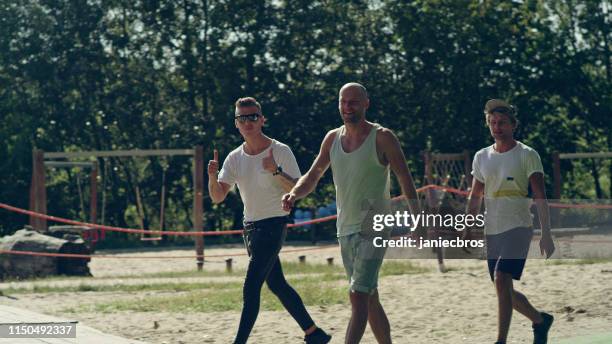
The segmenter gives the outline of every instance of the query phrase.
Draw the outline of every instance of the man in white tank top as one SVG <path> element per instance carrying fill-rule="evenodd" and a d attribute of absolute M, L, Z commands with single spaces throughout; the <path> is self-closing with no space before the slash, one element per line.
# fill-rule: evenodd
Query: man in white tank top
<path fill-rule="evenodd" d="M 350 281 L 350 299 L 352 311 L 346 334 L 345 343 L 358 343 L 362 337 L 368 321 L 378 343 L 391 343 L 390 326 L 384 310 L 380 302 L 377 290 L 378 273 L 385 253 L 384 248 L 374 248 L 371 238 L 362 236 L 361 229 L 365 219 L 362 207 L 363 202 L 369 200 L 384 201 L 389 200 L 389 168 L 394 172 L 413 213 L 420 214 L 418 198 L 414 184 L 398 139 L 391 131 L 365 119 L 365 113 L 369 106 L 369 99 L 365 87 L 357 83 L 348 83 L 341 88 L 339 94 L 339 110 L 344 126 L 328 132 L 322 143 L 320 151 L 309 171 L 303 176 L 289 193 L 283 196 L 283 208 L 290 211 L 297 199 L 303 198 L 313 191 L 316 185 L 331 164 L 336 191 L 336 198 L 338 209 L 337 228 L 344 266 Z"/>
<path fill-rule="evenodd" d="M 494 99 L 486 103 L 484 111 L 487 125 L 496 143 L 477 152 L 473 161 L 473 183 L 468 204 L 468 213 L 476 216 L 481 208 L 483 193 L 485 198 L 485 231 L 487 243 L 487 257 L 490 276 L 496 288 L 498 300 L 498 336 L 496 344 L 506 344 L 513 308 L 529 318 L 533 322 L 534 344 L 545 344 L 553 319 L 552 315 L 537 311 L 523 294 L 513 288 L 513 279 L 520 280 L 525 263 L 533 233 L 530 209 L 531 201 L 528 197 L 528 187 L 531 186 L 541 224 L 542 236 L 540 243 L 541 253 L 550 258 L 555 249 L 550 230 L 548 206 L 545 193 L 543 168 L 538 153 L 530 147 L 515 140 L 513 135 L 518 123 L 514 107 L 502 100 Z M 469 235 L 469 231 L 465 231 L 465 240 Z"/>
<path fill-rule="evenodd" d="M 331 337 L 315 325 L 298 294 L 287 282 L 284 276 L 278 255 L 285 238 L 288 211 L 283 210 L 281 204 L 281 196 L 294 186 L 300 173 L 295 157 L 288 146 L 264 135 L 262 129 L 265 119 L 261 110 L 261 106 L 253 97 L 239 98 L 235 105 L 235 124 L 246 141 L 230 153 L 224 162 L 221 172 L 217 175 L 219 166 L 218 153 L 214 150 L 214 158 L 209 162 L 208 169 L 209 181 L 208 185 L 210 196 L 215 204 L 223 201 L 232 187 L 237 184 L 244 206 L 245 244 L 250 257 L 243 289 L 243 307 L 238 331 L 233 344 L 246 343 L 259 312 L 261 287 L 265 281 L 270 289 L 280 300 L 305 333 L 304 341 L 308 344 L 324 344 L 330 341 Z"/>

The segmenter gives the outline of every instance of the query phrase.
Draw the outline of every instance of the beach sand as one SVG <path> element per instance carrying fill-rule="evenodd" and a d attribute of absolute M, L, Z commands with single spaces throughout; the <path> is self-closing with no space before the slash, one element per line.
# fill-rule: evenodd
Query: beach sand
<path fill-rule="evenodd" d="M 494 287 L 489 278 L 485 261 L 476 259 L 446 260 L 446 266 L 451 270 L 444 274 L 437 271 L 437 262 L 432 259 L 412 259 L 411 263 L 428 268 L 428 272 L 382 277 L 379 282 L 380 297 L 391 324 L 394 343 L 494 343 L 496 334 L 496 300 Z M 205 313 L 142 312 L 124 311 L 109 313 L 98 313 L 79 311 L 79 306 L 112 300 L 144 298 L 170 292 L 153 291 L 141 292 L 82 292 L 20 293 L 10 297 L 0 297 L 0 303 L 12 306 L 77 320 L 107 333 L 154 343 L 231 343 L 237 329 L 240 315 L 238 311 Z M 590 264 L 579 264 L 574 260 L 555 260 L 529 259 L 521 281 L 515 282 L 515 288 L 526 294 L 536 308 L 552 313 L 556 319 L 550 334 L 551 343 L 573 336 L 594 334 L 609 331 L 612 318 L 612 262 L 597 262 Z M 109 259 L 97 258 L 89 264 L 94 277 L 87 279 L 87 284 L 104 283 L 111 284 L 126 283 L 124 276 L 133 276 L 129 279 L 137 281 L 140 274 L 168 271 L 192 271 L 196 269 L 195 259 Z M 286 311 L 261 311 L 249 342 L 266 344 L 301 343 L 303 335 L 295 322 Z M 315 322 L 334 336 L 332 343 L 343 343 L 345 330 L 350 316 L 350 306 L 345 305 L 307 306 Z M 336 245 L 320 249 L 281 254 L 281 260 L 297 262 L 300 255 L 306 255 L 308 263 L 325 264 L 327 257 L 334 257 L 335 264 L 341 264 L 339 250 Z M 225 255 L 244 254 L 242 246 L 208 248 L 205 253 L 210 261 L 205 264 L 204 270 L 225 270 Z M 515 312 L 513 316 L 508 343 L 530 343 L 532 339 L 531 324 L 526 318 Z M 82 283 L 83 279 L 61 279 L 11 282 L 0 283 L 0 288 L 32 288 L 37 285 L 67 285 Z M 193 250 L 185 248 L 153 252 L 111 252 L 116 256 L 151 256 L 168 257 L 193 255 Z M 234 269 L 245 269 L 248 257 L 243 255 L 234 257 Z M 362 343 L 376 343 L 371 330 L 367 328 Z M 218 277 L 187 278 L 185 282 L 211 281 Z M 225 276 L 221 280 L 241 281 L 243 276 Z M 307 246 L 286 246 L 284 250 L 307 249 Z M 348 283 L 343 280 L 338 282 L 348 287 Z M 77 310 L 66 314 L 66 309 Z M 150 278 L 142 281 L 154 283 Z"/>

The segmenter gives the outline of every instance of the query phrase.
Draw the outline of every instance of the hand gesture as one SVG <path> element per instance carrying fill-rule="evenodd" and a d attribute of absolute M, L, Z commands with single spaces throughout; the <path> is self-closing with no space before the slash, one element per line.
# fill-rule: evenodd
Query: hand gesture
<path fill-rule="evenodd" d="M 209 178 L 214 178 L 216 180 L 219 167 L 219 163 L 218 152 L 215 148 L 214 151 L 213 156 L 213 160 L 210 160 L 208 164 L 208 172 Z"/>
<path fill-rule="evenodd" d="M 275 173 L 278 167 L 278 166 L 275 161 L 273 155 L 273 150 L 271 147 L 267 156 L 262 159 L 262 165 L 264 169 L 265 170 L 271 173 Z"/>

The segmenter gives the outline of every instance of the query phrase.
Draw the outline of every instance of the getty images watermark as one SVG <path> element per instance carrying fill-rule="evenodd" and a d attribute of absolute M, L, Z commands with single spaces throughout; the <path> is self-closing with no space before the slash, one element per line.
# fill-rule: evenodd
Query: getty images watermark
<path fill-rule="evenodd" d="M 372 217 L 372 230 L 379 233 L 385 231 L 390 232 L 394 230 L 405 233 L 406 231 L 413 232 L 418 228 L 440 228 L 440 233 L 444 231 L 462 231 L 466 229 L 477 228 L 483 228 L 485 221 L 484 215 L 480 214 L 476 215 L 468 214 L 436 214 L 426 213 L 422 210 L 420 214 L 412 214 L 408 211 L 402 211 L 398 210 L 394 213 L 380 214 L 374 214 Z M 401 236 L 392 238 L 386 238 L 383 236 L 375 236 L 372 240 L 374 247 L 407 248 L 415 248 L 419 249 L 428 248 L 483 248 L 485 244 L 483 239 L 471 239 L 465 240 L 459 237 L 455 237 L 451 239 L 441 237 L 433 238 Z"/>
<path fill-rule="evenodd" d="M 512 224 L 522 221 L 522 225 L 515 228 L 528 228 L 532 230 L 528 254 L 529 258 L 546 258 L 539 249 L 539 241 L 542 235 L 540 214 L 534 202 L 517 199 L 496 198 L 483 200 L 488 213 L 475 215 L 466 214 L 467 198 L 433 197 L 420 202 L 423 210 L 412 215 L 409 211 L 408 201 L 403 200 L 367 200 L 362 203 L 363 220 L 360 234 L 368 241 L 368 251 L 372 251 L 372 257 L 379 257 L 385 251 L 384 257 L 391 259 L 411 259 L 434 258 L 442 250 L 445 259 L 468 259 L 476 257 L 483 257 L 488 253 L 487 240 L 494 239 L 499 235 L 504 235 L 505 240 L 510 240 L 505 233 L 510 233 L 510 228 L 486 232 L 485 228 L 497 228 L 502 220 Z M 612 199 L 587 200 L 583 199 L 548 199 L 549 222 L 556 249 L 552 258 L 565 259 L 612 259 Z M 522 246 L 511 250 L 508 254 L 509 259 L 523 257 L 525 253 Z"/>

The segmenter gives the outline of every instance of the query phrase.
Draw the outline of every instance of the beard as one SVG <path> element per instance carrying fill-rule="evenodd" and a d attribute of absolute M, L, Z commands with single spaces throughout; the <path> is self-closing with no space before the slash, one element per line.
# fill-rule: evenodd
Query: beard
<path fill-rule="evenodd" d="M 343 118 L 344 123 L 350 124 L 354 124 L 359 122 L 364 116 L 361 114 L 356 112 L 350 115 L 342 115 L 342 120 Z"/>

